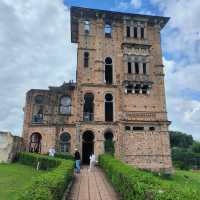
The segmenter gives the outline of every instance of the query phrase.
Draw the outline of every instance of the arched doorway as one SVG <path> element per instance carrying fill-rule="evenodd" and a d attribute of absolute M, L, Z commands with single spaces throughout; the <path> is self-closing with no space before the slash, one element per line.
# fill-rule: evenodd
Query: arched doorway
<path fill-rule="evenodd" d="M 113 139 L 113 135 L 112 131 L 109 130 L 105 132 L 104 137 L 105 138 L 104 147 L 105 153 L 112 154 L 113 156 L 115 151 Z"/>
<path fill-rule="evenodd" d="M 30 135 L 29 151 L 29 152 L 36 153 L 40 153 L 41 151 L 41 141 L 42 137 L 40 133 L 32 133 L 31 137 Z"/>
<path fill-rule="evenodd" d="M 85 164 L 89 164 L 89 160 L 90 162 L 89 158 L 92 153 L 94 153 L 94 135 L 92 131 L 87 131 L 85 132 L 84 133 L 82 139 L 82 162 Z"/>

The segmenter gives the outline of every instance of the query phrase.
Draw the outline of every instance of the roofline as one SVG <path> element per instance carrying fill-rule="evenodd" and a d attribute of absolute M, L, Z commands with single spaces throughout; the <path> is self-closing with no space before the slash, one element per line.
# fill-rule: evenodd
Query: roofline
<path fill-rule="evenodd" d="M 108 18 L 108 20 L 112 18 L 115 19 L 123 20 L 123 17 L 128 17 L 143 18 L 147 20 L 149 24 L 159 24 L 161 29 L 166 25 L 170 18 L 168 17 L 150 15 L 138 14 L 130 13 L 126 12 L 110 11 L 106 10 L 96 9 L 81 7 L 71 6 L 70 10 L 71 20 L 71 42 L 77 42 L 77 35 L 75 34 L 74 33 L 78 31 L 78 21 L 77 19 L 88 16 L 88 18 L 97 17 L 96 13 L 97 14 L 100 14 L 105 15 L 104 18 Z"/>
<path fill-rule="evenodd" d="M 153 18 L 159 18 L 167 20 L 166 23 L 169 21 L 170 17 L 166 17 L 157 15 L 149 15 L 134 13 L 126 12 L 112 11 L 100 9 L 97 9 L 85 7 L 71 6 L 70 10 L 71 9 L 72 10 L 76 9 L 77 10 L 84 10 L 89 12 L 93 11 L 94 12 L 105 14 L 123 15 L 123 16 L 127 15 L 125 16 L 139 17 L 150 18 L 148 17 Z"/>

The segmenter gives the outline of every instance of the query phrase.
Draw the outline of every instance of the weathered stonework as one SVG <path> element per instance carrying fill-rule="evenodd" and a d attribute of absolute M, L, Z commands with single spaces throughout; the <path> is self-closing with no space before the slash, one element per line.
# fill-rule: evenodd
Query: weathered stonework
<path fill-rule="evenodd" d="M 169 19 L 162 17 L 122 13 L 73 7 L 71 9 L 71 24 L 72 42 L 78 43 L 77 72 L 76 82 L 65 83 L 59 87 L 50 87 L 49 90 L 31 90 L 27 93 L 25 111 L 23 134 L 27 150 L 45 153 L 52 147 L 56 147 L 57 151 L 69 152 L 73 153 L 75 147 L 78 147 L 83 158 L 86 150 L 85 143 L 84 134 L 88 131 L 93 134 L 92 143 L 88 140 L 87 142 L 88 148 L 92 148 L 96 155 L 104 153 L 104 144 L 107 132 L 112 133 L 116 156 L 129 164 L 143 168 L 153 170 L 172 169 L 170 150 L 168 128 L 170 123 L 167 118 L 164 83 L 164 77 L 160 39 L 160 32 Z M 69 133 L 63 146 L 62 133 Z M 62 108 L 62 97 L 68 97 L 63 100 L 66 105 Z M 111 100 L 106 100 L 107 93 L 111 96 Z M 103 29 L 108 24 L 111 28 Z M 113 119 L 106 119 L 106 116 Z M 37 133 L 33 138 L 33 133 Z M 109 109 L 109 114 L 106 109 Z"/>
<path fill-rule="evenodd" d="M 21 151 L 24 150 L 23 138 L 17 136 L 13 136 L 11 133 L 7 132 L 0 132 L 0 163 L 7 163 L 12 162 L 16 155 L 16 153 Z"/>

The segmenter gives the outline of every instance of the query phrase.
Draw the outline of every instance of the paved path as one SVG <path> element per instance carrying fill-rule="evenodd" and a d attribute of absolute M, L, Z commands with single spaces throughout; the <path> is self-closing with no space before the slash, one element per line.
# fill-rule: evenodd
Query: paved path
<path fill-rule="evenodd" d="M 74 183 L 71 190 L 70 195 L 68 199 L 71 200 L 119 200 L 117 193 L 114 190 L 110 184 L 107 180 L 104 173 L 103 173 L 101 169 L 97 167 L 94 171 L 90 172 L 88 169 L 88 167 L 84 166 L 81 170 L 81 174 L 76 174 L 75 177 Z"/>

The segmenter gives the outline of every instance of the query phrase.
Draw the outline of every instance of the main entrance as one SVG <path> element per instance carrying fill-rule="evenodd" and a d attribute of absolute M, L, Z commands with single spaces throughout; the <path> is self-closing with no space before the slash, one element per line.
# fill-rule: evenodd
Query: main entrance
<path fill-rule="evenodd" d="M 94 135 L 92 131 L 88 131 L 84 132 L 82 139 L 82 160 L 83 164 L 89 164 L 90 160 L 89 158 L 92 153 L 94 153 Z"/>

